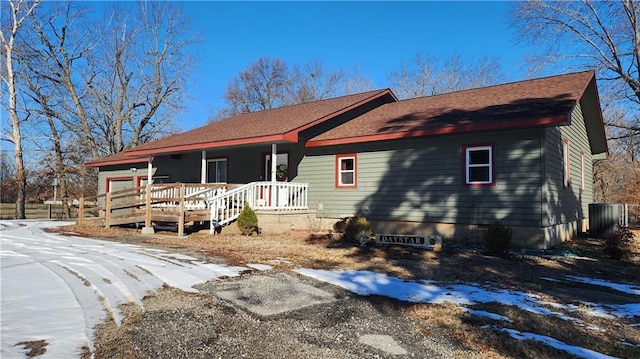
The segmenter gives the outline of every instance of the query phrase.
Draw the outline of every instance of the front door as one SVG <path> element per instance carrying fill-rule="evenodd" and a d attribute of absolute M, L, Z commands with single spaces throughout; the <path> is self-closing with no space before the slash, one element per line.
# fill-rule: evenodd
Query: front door
<path fill-rule="evenodd" d="M 288 153 L 278 153 L 276 157 L 276 181 L 288 181 L 289 177 L 288 162 Z M 263 178 L 267 181 L 271 181 L 271 155 L 267 153 L 264 157 L 264 176 Z"/>

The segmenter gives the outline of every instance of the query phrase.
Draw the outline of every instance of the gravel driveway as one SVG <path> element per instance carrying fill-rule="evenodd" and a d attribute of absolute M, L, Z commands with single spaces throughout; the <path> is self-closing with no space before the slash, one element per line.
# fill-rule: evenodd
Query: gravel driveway
<path fill-rule="evenodd" d="M 337 287 L 286 271 L 232 267 L 200 261 L 192 257 L 147 247 L 46 233 L 41 229 L 52 222 L 24 221 L 1 221 L 0 225 L 2 270 L 2 358 L 23 358 L 28 353 L 48 358 L 88 357 L 107 358 L 393 358 L 401 357 L 434 358 L 482 357 L 479 353 L 462 348 L 430 329 L 412 322 L 396 306 L 396 302 L 382 298 L 360 297 Z"/>

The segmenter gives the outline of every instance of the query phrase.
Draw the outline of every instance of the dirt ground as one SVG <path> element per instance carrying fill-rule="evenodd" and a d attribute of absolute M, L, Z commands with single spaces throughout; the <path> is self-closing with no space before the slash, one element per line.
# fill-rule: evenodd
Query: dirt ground
<path fill-rule="evenodd" d="M 640 285 L 640 231 L 636 231 L 630 260 L 623 262 L 605 258 L 600 240 L 578 239 L 552 251 L 514 252 L 502 257 L 487 256 L 482 248 L 447 245 L 442 252 L 411 250 L 401 247 L 378 248 L 373 246 L 361 248 L 355 243 L 322 234 L 288 233 L 276 236 L 251 236 L 196 233 L 180 239 L 171 233 L 159 233 L 153 236 L 143 236 L 133 229 L 69 226 L 58 231 L 160 248 L 183 253 L 206 261 L 236 265 L 259 263 L 271 265 L 274 271 L 287 272 L 294 268 L 370 270 L 406 279 L 426 279 L 446 284 L 480 283 L 500 288 L 524 291 L 558 303 L 579 305 L 584 302 L 625 304 L 638 302 L 638 297 L 598 286 L 575 282 L 556 283 L 542 278 L 564 278 L 568 275 L 596 278 L 621 283 Z M 343 351 L 325 336 L 326 328 L 307 318 L 278 318 L 268 321 L 249 317 L 205 293 L 189 294 L 170 288 L 144 299 L 145 311 L 131 304 L 123 308 L 127 318 L 119 328 L 111 320 L 97 328 L 96 358 L 157 358 L 196 357 L 303 358 L 318 356 L 340 358 L 360 357 L 364 354 L 345 344 Z M 403 321 L 401 328 L 410 327 L 413 334 L 434 342 L 429 357 L 554 358 L 573 358 L 570 354 L 533 341 L 515 341 L 506 333 L 482 328 L 493 321 L 466 313 L 453 305 L 415 304 L 378 297 L 361 297 L 337 293 L 347 298 L 345 308 L 367 308 L 389 320 L 393 318 Z M 626 320 L 581 316 L 584 325 L 536 314 L 498 303 L 471 306 L 472 308 L 507 316 L 513 321 L 508 327 L 524 332 L 538 333 L 558 340 L 619 358 L 640 357 L 640 328 L 634 325 L 639 318 Z M 335 331 L 336 340 L 359 328 L 346 327 Z M 305 329 L 318 336 L 304 336 Z M 275 346 L 272 341 L 289 339 Z M 281 330 L 282 336 L 272 337 Z"/>

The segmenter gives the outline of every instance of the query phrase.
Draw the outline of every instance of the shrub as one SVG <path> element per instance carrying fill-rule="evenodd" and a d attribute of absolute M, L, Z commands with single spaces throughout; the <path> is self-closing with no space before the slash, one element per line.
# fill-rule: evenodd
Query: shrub
<path fill-rule="evenodd" d="M 251 235 L 254 231 L 259 234 L 258 223 L 258 219 L 256 214 L 254 210 L 249 206 L 246 202 L 237 220 L 237 224 L 240 231 L 243 235 Z"/>
<path fill-rule="evenodd" d="M 371 226 L 369 222 L 365 217 L 359 216 L 355 216 L 347 219 L 346 224 L 344 231 L 345 232 L 344 237 L 349 240 L 354 240 L 359 241 L 361 232 L 364 231 L 367 236 L 370 236 L 372 233 Z"/>
<path fill-rule="evenodd" d="M 603 251 L 606 256 L 616 260 L 626 260 L 630 258 L 632 250 L 631 249 L 631 242 L 634 236 L 627 228 L 621 229 L 604 234 Z"/>
<path fill-rule="evenodd" d="M 346 228 L 347 220 L 348 218 L 344 219 L 342 219 L 334 223 L 333 228 L 334 231 L 340 233 L 344 233 Z"/>
<path fill-rule="evenodd" d="M 501 255 L 506 253 L 510 249 L 513 237 L 513 230 L 509 227 L 504 226 L 499 220 L 490 225 L 487 231 L 484 235 L 484 242 L 486 251 L 490 254 L 497 255 Z"/>

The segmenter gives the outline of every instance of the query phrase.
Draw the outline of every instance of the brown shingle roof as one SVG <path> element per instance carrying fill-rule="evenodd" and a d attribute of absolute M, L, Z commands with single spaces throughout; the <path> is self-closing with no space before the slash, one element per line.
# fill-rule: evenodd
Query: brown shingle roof
<path fill-rule="evenodd" d="M 337 144 L 382 140 L 388 139 L 494 129 L 556 124 L 570 121 L 569 115 L 589 84 L 594 78 L 594 71 L 587 71 L 486 87 L 389 103 L 383 105 L 313 138 L 306 144 L 310 147 Z"/>
<path fill-rule="evenodd" d="M 390 90 L 379 90 L 289 106 L 257 112 L 242 114 L 215 122 L 193 130 L 171 136 L 139 146 L 126 152 L 131 156 L 150 154 L 166 153 L 180 151 L 211 148 L 236 144 L 284 141 L 295 142 L 299 131 L 349 109 L 385 95 L 393 96 Z"/>

